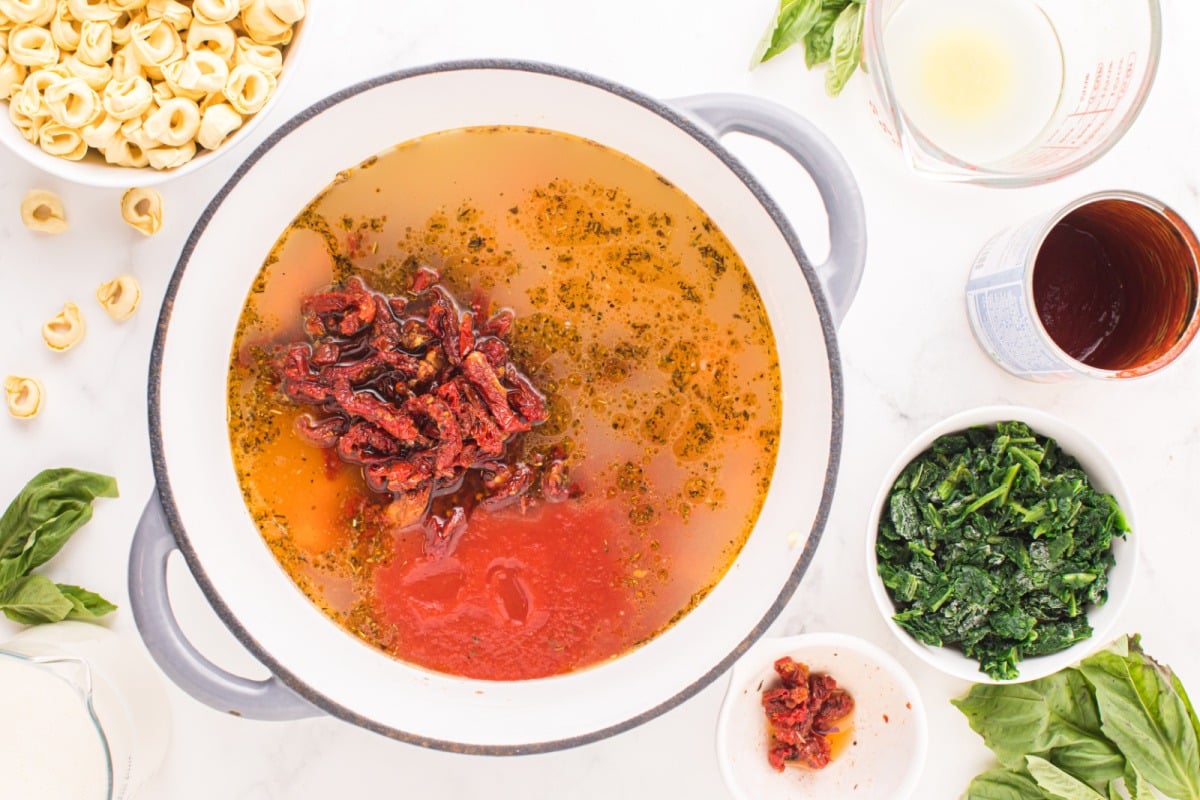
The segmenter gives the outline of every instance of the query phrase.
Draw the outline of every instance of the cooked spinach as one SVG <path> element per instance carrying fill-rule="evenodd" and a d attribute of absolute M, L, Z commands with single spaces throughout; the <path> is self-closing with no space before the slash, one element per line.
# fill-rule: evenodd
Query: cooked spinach
<path fill-rule="evenodd" d="M 1058 652 L 1092 635 L 1086 609 L 1106 602 L 1109 570 L 1113 565 L 1112 540 L 1129 532 L 1128 524 L 1113 496 L 1096 491 L 1075 459 L 1060 450 L 1054 440 L 1036 434 L 1023 422 L 1011 421 L 942 436 L 902 471 L 892 488 L 880 521 L 876 549 L 878 571 L 898 611 L 892 619 L 918 640 L 932 646 L 954 646 L 979 663 L 982 671 L 996 679 L 1016 679 L 1021 658 Z"/>
<path fill-rule="evenodd" d="M 955 703 L 1003 766 L 978 775 L 967 789 L 966 800 L 1059 800 L 1063 798 L 1083 798 L 1103 800 L 1152 798 L 1151 785 L 1164 796 L 1178 800 L 1200 800 L 1200 722 L 1177 675 L 1142 652 L 1138 636 L 1118 638 L 1104 650 L 1049 677 L 1023 684 L 977 685 Z"/>
<path fill-rule="evenodd" d="M 117 497 L 117 483 L 112 477 L 69 468 L 43 470 L 31 480 L 12 501 L 0 518 L 0 610 L 10 619 L 25 624 L 36 624 L 59 621 L 63 619 L 92 619 L 111 612 L 116 607 L 97 594 L 73 585 L 55 583 L 43 576 L 30 573 L 57 554 L 71 536 L 92 518 L 94 500 L 99 497 Z"/>

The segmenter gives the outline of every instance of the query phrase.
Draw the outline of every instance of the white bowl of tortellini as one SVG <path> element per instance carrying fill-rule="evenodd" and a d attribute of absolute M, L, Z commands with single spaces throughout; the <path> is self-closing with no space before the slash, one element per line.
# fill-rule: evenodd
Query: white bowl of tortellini
<path fill-rule="evenodd" d="M 202 166 L 248 132 L 276 98 L 289 73 L 311 0 L 0 0 L 0 107 L 12 124 L 0 124 L 0 140 L 19 156 L 47 172 L 75 182 L 100 186 L 148 185 L 183 174 Z"/>

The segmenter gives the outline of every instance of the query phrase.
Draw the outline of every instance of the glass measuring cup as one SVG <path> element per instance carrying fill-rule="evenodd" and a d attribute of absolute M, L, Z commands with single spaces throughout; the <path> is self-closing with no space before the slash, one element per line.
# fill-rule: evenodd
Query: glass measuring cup
<path fill-rule="evenodd" d="M 5 784 L 0 794 L 31 800 L 126 800 L 132 797 L 163 761 L 168 739 L 167 701 L 160 679 L 146 657 L 100 625 L 68 621 L 26 629 L 0 646 L 0 710 L 11 723 L 0 735 L 0 756 Z"/>
<path fill-rule="evenodd" d="M 883 132 L 903 151 L 912 168 L 920 174 L 944 180 L 1003 186 L 1019 186 L 1047 182 L 1082 168 L 1109 150 L 1130 126 L 1145 101 L 1156 72 L 1161 44 L 1161 14 L 1158 0 L 899 0 L 869 0 L 863 32 L 863 57 L 873 85 L 872 111 Z"/>

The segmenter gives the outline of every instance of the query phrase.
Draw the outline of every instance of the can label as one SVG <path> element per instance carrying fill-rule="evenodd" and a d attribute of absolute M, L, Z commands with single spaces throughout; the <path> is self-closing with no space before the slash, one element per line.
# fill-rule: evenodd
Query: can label
<path fill-rule="evenodd" d="M 1058 355 L 1036 322 L 1036 311 L 1030 304 L 1028 286 L 1035 254 L 1049 218 L 1040 218 L 994 236 L 980 251 L 971 270 L 966 287 L 967 311 L 972 328 L 983 349 L 1002 367 L 1022 378 L 1038 381 L 1064 380 L 1074 376 L 1075 370 Z"/>

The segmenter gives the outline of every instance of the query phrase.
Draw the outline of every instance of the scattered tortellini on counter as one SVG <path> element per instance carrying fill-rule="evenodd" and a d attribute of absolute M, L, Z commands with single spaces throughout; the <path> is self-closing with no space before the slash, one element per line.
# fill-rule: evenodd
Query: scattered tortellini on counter
<path fill-rule="evenodd" d="M 44 324 L 42 330 L 43 339 L 50 349 L 61 352 L 72 348 L 84 338 L 86 331 L 86 325 L 79 307 L 74 302 L 67 302 L 61 311 Z"/>
<path fill-rule="evenodd" d="M 21 419 L 31 419 L 39 413 L 43 404 L 44 394 L 44 388 L 40 381 L 31 377 L 15 375 L 8 375 L 4 381 L 4 389 L 7 408 L 11 416 Z"/>
<path fill-rule="evenodd" d="M 121 211 L 123 219 L 132 227 L 147 236 L 151 236 L 160 230 L 163 222 L 163 203 L 161 195 L 153 189 L 147 188 L 133 188 L 126 191 L 122 197 L 121 204 Z"/>
<path fill-rule="evenodd" d="M 140 303 L 141 295 L 140 285 L 134 277 L 126 274 L 118 277 L 99 286 L 96 293 L 97 300 L 114 321 L 121 322 L 130 318 Z"/>
<path fill-rule="evenodd" d="M 51 234 L 63 233 L 68 227 L 63 204 L 60 198 L 52 191 L 35 189 L 27 192 L 22 201 L 20 209 L 22 221 L 27 228 L 36 231 Z"/>
<path fill-rule="evenodd" d="M 9 100 L 8 115 L 23 137 L 53 155 L 77 161 L 93 150 L 114 166 L 172 169 L 190 161 L 199 150 L 215 150 L 250 117 L 262 109 L 273 94 L 283 65 L 283 50 L 291 41 L 295 25 L 306 16 L 305 0 L 0 0 L 0 100 Z"/>

